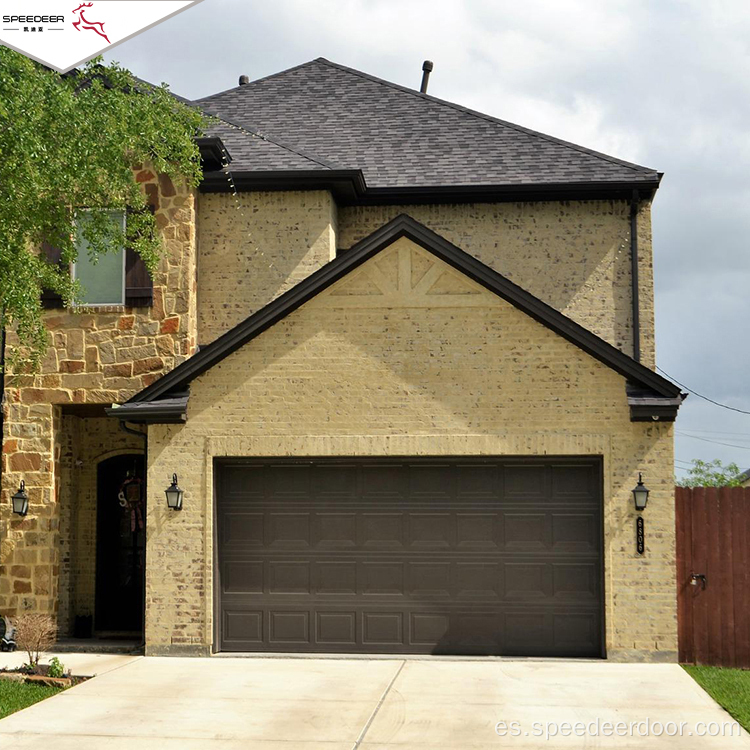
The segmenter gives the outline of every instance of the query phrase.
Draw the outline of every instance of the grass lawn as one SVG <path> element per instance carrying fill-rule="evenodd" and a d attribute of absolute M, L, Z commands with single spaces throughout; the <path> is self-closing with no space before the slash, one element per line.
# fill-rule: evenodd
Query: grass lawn
<path fill-rule="evenodd" d="M 684 666 L 684 668 L 706 692 L 732 715 L 746 730 L 750 732 L 750 670 L 731 669 L 707 666 Z"/>
<path fill-rule="evenodd" d="M 0 719 L 60 692 L 61 688 L 25 684 L 3 680 L 0 680 Z"/>

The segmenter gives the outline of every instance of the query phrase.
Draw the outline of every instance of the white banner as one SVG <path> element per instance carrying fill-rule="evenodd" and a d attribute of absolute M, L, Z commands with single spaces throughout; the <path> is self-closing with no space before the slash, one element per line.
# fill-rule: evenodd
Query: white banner
<path fill-rule="evenodd" d="M 0 0 L 1 25 L 0 30 L 0 42 L 5 45 L 63 73 L 110 49 L 116 45 L 202 1 L 198 0 L 91 0 L 85 3 L 78 0 Z"/>

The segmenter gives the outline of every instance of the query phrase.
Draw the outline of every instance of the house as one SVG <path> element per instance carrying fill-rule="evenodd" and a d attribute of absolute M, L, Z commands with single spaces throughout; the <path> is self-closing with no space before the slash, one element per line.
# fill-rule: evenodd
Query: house
<path fill-rule="evenodd" d="M 619 660 L 675 660 L 677 651 L 672 426 L 683 397 L 678 387 L 656 373 L 650 209 L 661 174 L 320 59 L 200 100 L 218 120 L 200 143 L 206 174 L 194 193 L 145 167 L 136 174 L 148 194 L 164 239 L 165 255 L 153 280 L 126 250 L 107 269 L 74 268 L 89 283 L 85 308 L 73 313 L 48 300 L 49 349 L 40 373 L 7 379 L 1 531 L 0 613 L 52 612 L 63 635 L 144 635 L 147 654 L 206 655 L 220 651 L 500 654 L 597 657 Z M 12 515 L 10 500 L 23 480 L 30 499 L 28 516 Z M 636 513 L 632 491 L 641 475 L 651 494 L 644 513 Z M 166 488 L 181 489 L 182 509 L 167 507 Z M 642 554 L 636 545 L 636 518 L 645 519 Z"/>
<path fill-rule="evenodd" d="M 750 487 L 750 469 L 746 469 L 742 474 L 740 474 L 738 478 L 740 482 L 740 486 L 745 487 Z"/>

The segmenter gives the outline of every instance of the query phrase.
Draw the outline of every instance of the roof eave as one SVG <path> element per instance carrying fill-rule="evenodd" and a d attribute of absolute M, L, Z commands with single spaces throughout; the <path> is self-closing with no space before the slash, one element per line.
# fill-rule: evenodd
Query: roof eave
<path fill-rule="evenodd" d="M 360 169 L 313 169 L 311 170 L 257 171 L 231 170 L 231 183 L 225 171 L 205 173 L 200 188 L 204 193 L 229 192 L 234 188 L 239 192 L 261 190 L 330 190 L 342 205 L 355 205 L 469 203 L 580 200 L 630 200 L 634 190 L 638 190 L 643 199 L 651 198 L 660 185 L 659 177 L 621 182 L 593 182 L 447 185 L 369 187 Z"/>
<path fill-rule="evenodd" d="M 107 416 L 116 418 L 123 422 L 128 422 L 136 424 L 186 424 L 189 394 L 185 393 L 181 396 L 143 402 L 129 402 L 122 405 L 114 405 L 104 410 Z"/>

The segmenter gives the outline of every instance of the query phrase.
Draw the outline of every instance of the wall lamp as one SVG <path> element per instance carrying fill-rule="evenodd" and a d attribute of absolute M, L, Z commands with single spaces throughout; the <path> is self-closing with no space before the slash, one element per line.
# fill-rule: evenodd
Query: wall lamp
<path fill-rule="evenodd" d="M 639 473 L 639 477 L 637 485 L 632 491 L 636 511 L 642 511 L 646 508 L 650 491 L 643 483 L 641 473 Z"/>
<path fill-rule="evenodd" d="M 12 497 L 12 503 L 13 513 L 22 516 L 26 516 L 28 512 L 29 502 L 28 495 L 25 490 L 25 481 L 21 480 L 19 489 Z"/>
<path fill-rule="evenodd" d="M 168 507 L 172 510 L 182 510 L 184 491 L 178 487 L 176 472 L 173 476 L 171 484 L 165 491 Z"/>

